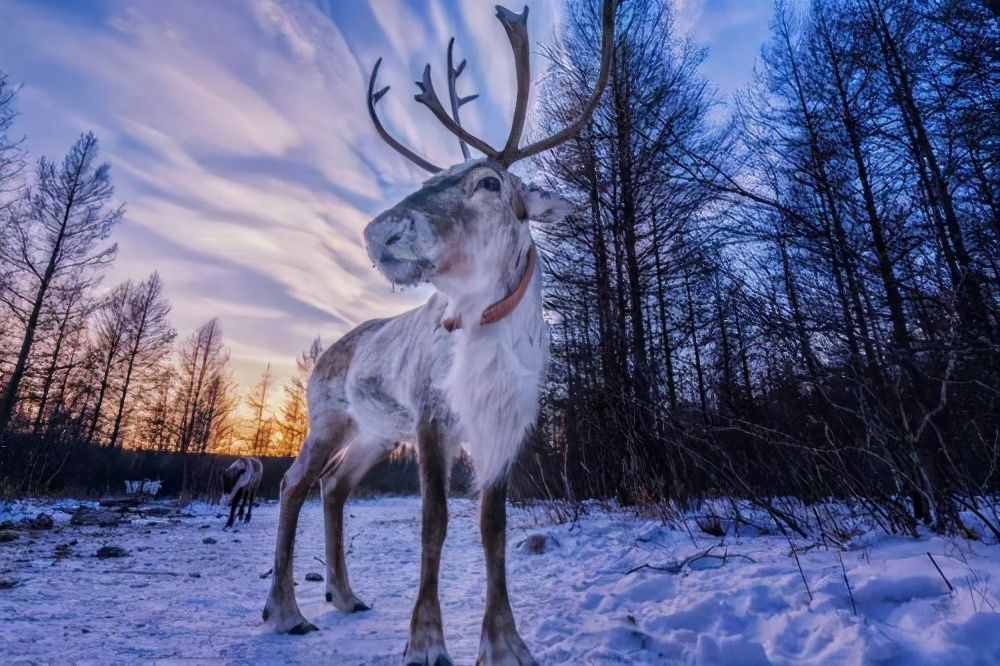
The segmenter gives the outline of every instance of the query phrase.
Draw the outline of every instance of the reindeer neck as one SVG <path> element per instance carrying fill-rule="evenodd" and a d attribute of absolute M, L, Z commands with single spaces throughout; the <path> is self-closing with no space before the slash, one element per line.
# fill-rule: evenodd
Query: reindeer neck
<path fill-rule="evenodd" d="M 498 278 L 488 283 L 482 293 L 464 294 L 452 300 L 450 308 L 441 321 L 442 326 L 450 332 L 463 328 L 475 321 L 479 327 L 492 326 L 509 319 L 515 324 L 528 323 L 533 319 L 541 321 L 541 309 L 540 288 L 536 281 L 536 274 L 540 273 L 537 258 L 537 251 L 530 241 L 525 245 L 510 254 L 510 259 L 503 263 Z"/>

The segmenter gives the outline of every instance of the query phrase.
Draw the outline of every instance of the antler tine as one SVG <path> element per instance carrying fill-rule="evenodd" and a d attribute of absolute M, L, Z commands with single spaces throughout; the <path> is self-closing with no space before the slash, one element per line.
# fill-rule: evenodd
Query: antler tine
<path fill-rule="evenodd" d="M 450 117 L 443 107 L 433 88 L 430 64 L 424 67 L 423 80 L 415 83 L 421 92 L 413 97 L 418 102 L 426 106 L 444 126 L 461 140 L 472 146 L 494 160 L 498 157 L 498 152 L 484 141 L 466 131 Z"/>
<path fill-rule="evenodd" d="M 441 172 L 440 168 L 421 157 L 404 146 L 391 136 L 384 128 L 375 110 L 375 106 L 390 89 L 389 85 L 376 92 L 374 90 L 376 81 L 382 58 L 378 58 L 370 78 L 368 88 L 367 103 L 369 114 L 378 133 L 384 141 L 409 160 L 431 173 Z"/>
<path fill-rule="evenodd" d="M 528 9 L 526 5 L 521 14 L 515 13 L 497 4 L 496 9 L 496 15 L 502 24 L 510 41 L 514 55 L 517 81 L 517 94 L 514 115 L 510 132 L 506 143 L 501 153 L 501 163 L 505 155 L 512 155 L 516 154 L 525 122 L 531 81 L 530 70 L 530 59 L 527 26 Z"/>
<path fill-rule="evenodd" d="M 550 149 L 576 136 L 590 119 L 600 100 L 609 78 L 614 50 L 614 32 L 616 0 L 604 0 L 602 12 L 602 41 L 601 64 L 597 82 L 592 93 L 579 117 L 567 127 L 551 136 L 514 151 L 509 155 L 505 152 L 500 161 L 507 167 L 514 162 Z"/>
<path fill-rule="evenodd" d="M 461 107 L 479 97 L 477 93 L 466 97 L 459 97 L 457 93 L 456 84 L 458 78 L 464 70 L 467 62 L 464 58 L 456 69 L 453 64 L 453 48 L 455 40 L 453 36 L 449 42 L 447 52 L 448 82 L 452 116 L 456 124 L 461 126 L 459 111 Z M 470 154 L 467 145 L 463 140 L 459 139 L 460 146 L 464 159 L 469 160 Z"/>

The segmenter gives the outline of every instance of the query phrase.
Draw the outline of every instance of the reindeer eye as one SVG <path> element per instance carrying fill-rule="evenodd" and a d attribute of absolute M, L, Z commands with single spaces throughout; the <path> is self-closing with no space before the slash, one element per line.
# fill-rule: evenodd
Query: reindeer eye
<path fill-rule="evenodd" d="M 498 178 L 491 176 L 487 176 L 479 181 L 476 186 L 476 190 L 483 189 L 494 192 L 499 192 L 501 189 L 501 184 Z"/>

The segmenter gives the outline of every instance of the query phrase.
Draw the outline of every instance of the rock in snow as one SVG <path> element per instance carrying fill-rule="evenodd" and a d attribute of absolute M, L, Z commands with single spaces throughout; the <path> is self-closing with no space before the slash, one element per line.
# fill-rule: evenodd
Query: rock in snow
<path fill-rule="evenodd" d="M 314 572 L 310 572 L 305 575 L 305 580 L 309 582 L 322 582 L 324 577 L 320 574 Z"/>
<path fill-rule="evenodd" d="M 519 544 L 519 548 L 524 552 L 531 554 L 542 554 L 559 547 L 559 543 L 555 538 L 545 534 L 538 533 L 530 535 Z"/>
<path fill-rule="evenodd" d="M 113 545 L 111 546 L 101 546 L 96 553 L 96 557 L 102 559 L 126 557 L 129 553 L 125 548 Z"/>
<path fill-rule="evenodd" d="M 49 513 L 40 513 L 26 524 L 32 529 L 39 530 L 45 530 L 52 529 L 54 525 L 54 519 Z"/>
<path fill-rule="evenodd" d="M 116 526 L 121 522 L 122 518 L 121 514 L 107 510 L 97 509 L 81 506 L 73 514 L 69 524 L 76 526 L 90 526 L 111 527 Z"/>

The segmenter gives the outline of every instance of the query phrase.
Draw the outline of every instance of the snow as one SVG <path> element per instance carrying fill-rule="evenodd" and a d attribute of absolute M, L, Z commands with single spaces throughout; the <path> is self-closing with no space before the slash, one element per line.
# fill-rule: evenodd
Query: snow
<path fill-rule="evenodd" d="M 593 508 L 575 524 L 550 525 L 541 520 L 542 512 L 511 508 L 508 562 L 512 604 L 522 635 L 542 664 L 826 665 L 985 666 L 1000 663 L 1000 547 L 928 535 L 913 539 L 864 533 L 842 552 L 794 541 L 809 592 L 785 538 L 755 531 L 721 538 L 693 531 L 669 529 L 656 522 Z M 297 595 L 304 614 L 322 630 L 305 636 L 279 636 L 265 632 L 259 619 L 269 582 L 277 505 L 263 504 L 248 527 L 225 533 L 220 508 L 196 503 L 164 516 L 148 515 L 114 528 L 69 525 L 69 513 L 81 502 L 24 501 L 0 506 L 0 521 L 18 522 L 44 511 L 56 518 L 54 530 L 15 530 L 19 538 L 0 544 L 0 579 L 15 579 L 17 586 L 0 590 L 0 662 L 128 664 L 147 662 L 398 664 L 404 646 L 419 570 L 419 498 L 377 498 L 352 501 L 347 507 L 348 563 L 355 592 L 374 608 L 371 612 L 343 615 L 324 602 L 324 583 L 305 581 L 307 572 L 323 573 L 322 507 L 310 501 L 303 510 L 296 556 Z M 472 664 L 476 657 L 484 599 L 484 568 L 473 500 L 453 499 L 440 579 L 447 645 L 456 664 Z M 541 555 L 517 545 L 532 533 L 551 537 Z M 130 552 L 125 558 L 97 559 L 94 553 L 103 545 L 120 545 Z M 926 553 L 930 552 L 955 590 L 951 592 Z M 858 611 L 854 615 L 844 571 Z"/>

